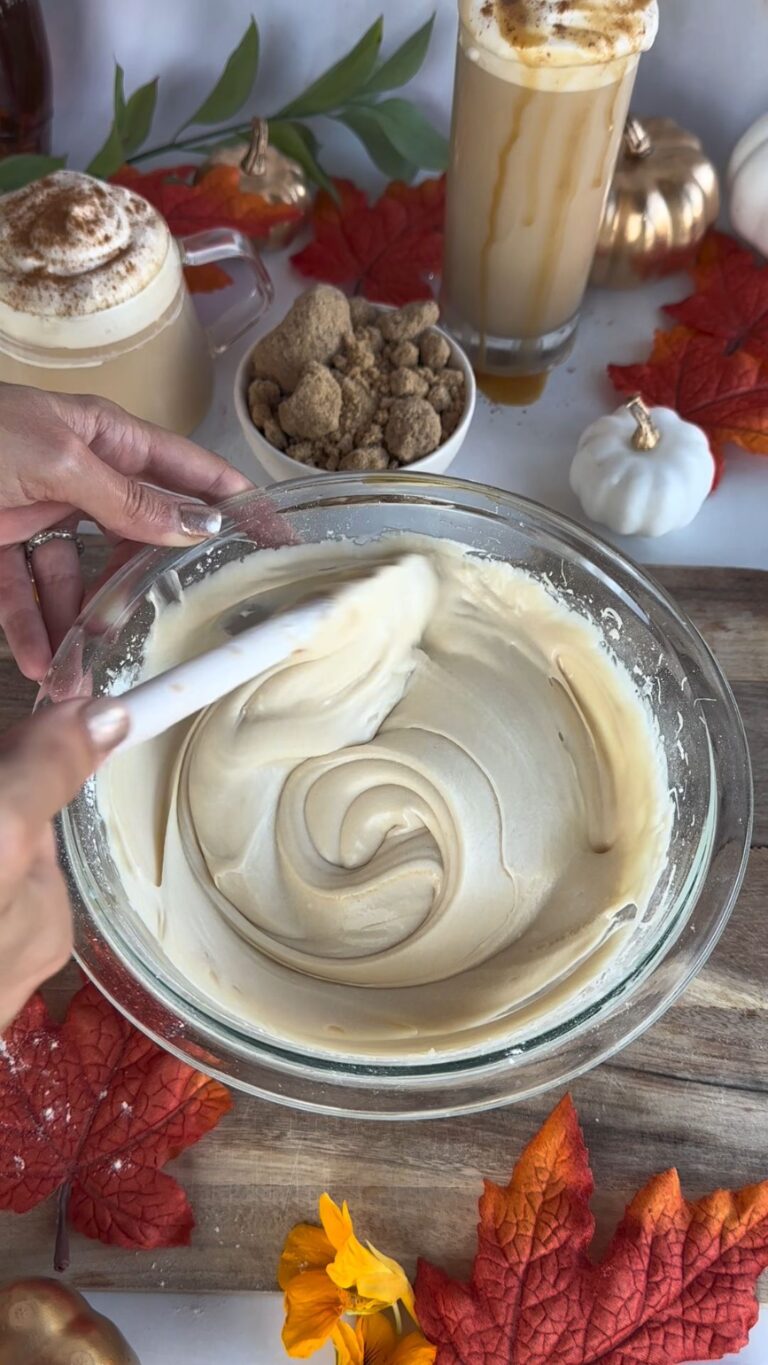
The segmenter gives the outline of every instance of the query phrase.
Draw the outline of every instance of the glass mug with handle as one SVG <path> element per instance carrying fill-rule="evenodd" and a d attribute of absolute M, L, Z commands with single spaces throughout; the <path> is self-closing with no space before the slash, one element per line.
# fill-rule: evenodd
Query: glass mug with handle
<path fill-rule="evenodd" d="M 107 184 L 77 172 L 59 171 L 0 199 L 0 380 L 63 392 L 91 393 L 112 399 L 132 413 L 186 436 L 199 422 L 210 404 L 213 381 L 212 357 L 226 350 L 258 319 L 273 299 L 272 284 L 262 261 L 244 235 L 221 227 L 175 241 L 162 217 L 143 198 L 120 186 Z M 184 279 L 184 266 L 208 264 L 235 258 L 248 266 L 250 288 L 207 328 L 200 322 Z"/>

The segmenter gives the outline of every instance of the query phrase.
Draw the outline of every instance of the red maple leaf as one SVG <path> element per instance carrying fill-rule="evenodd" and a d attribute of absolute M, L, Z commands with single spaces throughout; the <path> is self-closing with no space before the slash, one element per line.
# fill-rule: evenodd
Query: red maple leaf
<path fill-rule="evenodd" d="M 225 1089 L 160 1049 L 132 1026 L 89 983 L 76 994 L 62 1026 L 52 1022 L 41 996 L 34 996 L 0 1041 L 0 1209 L 24 1213 L 58 1191 L 58 1225 L 55 1266 L 64 1270 L 68 1260 L 67 1224 L 92 1238 L 129 1248 L 151 1248 L 188 1244 L 195 1219 L 184 1190 L 159 1168 L 210 1131 L 232 1104 Z"/>
<path fill-rule="evenodd" d="M 125 166 L 113 177 L 113 181 L 143 196 L 164 216 L 173 235 L 181 237 L 215 227 L 229 227 L 257 240 L 265 238 L 273 226 L 297 220 L 301 211 L 297 206 L 273 203 L 260 195 L 240 190 L 240 170 L 236 167 L 217 165 L 200 174 L 200 167 L 193 164 L 168 167 L 142 173 L 133 167 Z M 191 289 L 205 292 L 224 287 L 233 281 L 221 266 L 191 267 L 187 278 Z"/>
<path fill-rule="evenodd" d="M 332 283 L 377 302 L 400 305 L 414 299 L 431 297 L 433 276 L 442 268 L 444 187 L 442 178 L 411 187 L 394 181 L 373 205 L 348 181 L 335 182 L 340 201 L 336 202 L 324 191 L 318 195 L 312 219 L 315 239 L 292 257 L 292 262 L 302 275 Z"/>
<path fill-rule="evenodd" d="M 708 435 L 716 469 L 715 484 L 719 479 L 723 460 L 722 447 L 729 441 L 752 453 L 768 454 L 768 362 L 741 350 L 727 354 L 720 339 L 678 327 L 666 332 L 657 332 L 650 358 L 646 363 L 626 366 L 610 365 L 607 371 L 619 392 L 640 394 L 646 403 L 673 408 L 682 418 L 699 426 Z"/>
<path fill-rule="evenodd" d="M 384 197 L 394 199 L 405 207 L 411 225 L 442 232 L 444 227 L 445 209 L 446 179 L 444 175 L 439 177 L 427 179 L 414 186 L 401 181 L 391 181 L 384 191 Z"/>
<path fill-rule="evenodd" d="M 713 229 L 706 234 L 699 248 L 691 272 L 698 287 L 703 287 L 708 283 L 713 273 L 718 270 L 723 260 L 728 257 L 740 258 L 745 261 L 754 262 L 753 253 L 729 234 Z"/>
<path fill-rule="evenodd" d="M 665 311 L 679 323 L 690 329 L 721 340 L 726 356 L 741 349 L 760 359 L 768 360 L 768 267 L 758 264 L 749 252 L 733 242 L 733 250 L 723 245 L 724 234 L 719 234 L 720 241 L 716 251 L 709 251 L 696 267 L 699 284 L 695 293 L 679 303 L 666 306 Z"/>
<path fill-rule="evenodd" d="M 631 1202 L 603 1261 L 596 1265 L 587 1254 L 595 1227 L 588 1203 L 594 1188 L 587 1152 L 571 1099 L 563 1099 L 521 1157 L 506 1189 L 487 1183 L 480 1204 L 478 1248 L 470 1283 L 459 1283 L 426 1262 L 420 1262 L 416 1283 L 416 1308 L 421 1328 L 437 1349 L 436 1365 L 674 1365 L 684 1361 L 717 1359 L 744 1346 L 759 1313 L 754 1290 L 757 1275 L 768 1265 L 768 1181 L 737 1192 L 719 1191 L 690 1204 L 683 1197 L 675 1170 L 655 1177 Z"/>

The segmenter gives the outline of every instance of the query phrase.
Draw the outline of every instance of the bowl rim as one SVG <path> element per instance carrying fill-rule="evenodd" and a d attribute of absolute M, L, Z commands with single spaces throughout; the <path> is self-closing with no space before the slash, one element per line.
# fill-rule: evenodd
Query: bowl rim
<path fill-rule="evenodd" d="M 475 410 L 477 398 L 477 384 L 475 374 L 466 352 L 459 342 L 438 322 L 431 329 L 442 335 L 451 347 L 452 357 L 459 362 L 465 377 L 466 384 L 465 403 L 461 419 L 450 436 L 428 455 L 397 470 L 386 471 L 395 477 L 431 472 L 429 462 L 444 453 L 447 447 L 455 442 L 455 452 L 451 459 L 455 458 L 466 437 Z M 246 379 L 249 359 L 258 340 L 249 344 L 238 362 L 235 372 L 233 397 L 236 415 L 246 441 L 254 446 L 262 444 L 274 458 L 295 469 L 303 482 L 316 477 L 326 480 L 331 477 L 347 477 L 356 471 L 313 470 L 302 476 L 297 471 L 309 468 L 271 444 L 251 419 L 246 400 Z M 394 305 L 372 303 L 371 306 L 383 312 L 396 310 Z M 257 461 L 259 452 L 253 448 Z"/>
<path fill-rule="evenodd" d="M 749 854 L 753 815 L 751 765 L 743 722 L 728 681 L 704 638 L 667 592 L 627 556 L 568 518 L 522 496 L 465 480 L 436 476 L 392 473 L 346 475 L 330 484 L 325 474 L 276 483 L 269 492 L 295 512 L 340 501 L 414 502 L 481 512 L 508 523 L 511 514 L 553 532 L 565 552 L 574 543 L 593 571 L 617 570 L 609 577 L 615 591 L 617 577 L 636 605 L 639 596 L 657 604 L 683 634 L 723 704 L 727 733 L 720 737 L 720 748 L 731 755 L 742 780 L 724 804 L 717 773 L 718 821 L 726 804 L 732 830 L 726 868 L 716 873 L 725 883 L 712 905 L 706 896 L 712 865 L 711 848 L 707 860 L 708 878 L 698 882 L 693 907 L 666 949 L 663 942 L 635 989 L 606 1017 L 599 1001 L 583 1028 L 545 1059 L 535 1053 L 520 1063 L 515 1048 L 493 1045 L 490 1056 L 418 1066 L 376 1066 L 361 1060 L 345 1064 L 323 1055 L 306 1057 L 299 1048 L 262 1044 L 250 1036 L 239 1043 L 227 1026 L 195 1009 L 194 1027 L 183 1027 L 184 1044 L 179 1044 L 179 1019 L 162 998 L 158 1017 L 158 993 L 116 957 L 84 898 L 68 845 L 66 810 L 58 820 L 63 865 L 75 909 L 77 933 L 76 957 L 87 973 L 134 1024 L 184 1060 L 198 1066 L 203 1049 L 205 1071 L 250 1093 L 300 1109 L 348 1117 L 396 1120 L 439 1117 L 485 1110 L 527 1099 L 567 1082 L 615 1054 L 645 1031 L 673 1004 L 705 962 L 722 933 L 741 888 Z M 150 571 L 176 564 L 193 551 L 148 548 L 121 569 L 93 599 L 83 618 L 139 569 Z M 689 953 L 673 981 L 643 1007 L 644 994 L 658 967 L 669 962 L 684 936 Z M 681 929 L 689 927 L 703 902 L 707 913 L 693 948 Z M 246 493 L 224 505 L 231 514 L 263 494 Z M 61 646 L 53 667 L 79 629 L 76 625 Z M 607 1021 L 613 1027 L 599 1040 L 594 1034 Z M 254 1052 L 258 1054 L 259 1075 L 252 1075 Z M 147 1012 L 162 1023 L 153 1027 Z M 232 535 L 232 518 L 223 534 Z M 37 702 L 45 699 L 45 683 Z"/>

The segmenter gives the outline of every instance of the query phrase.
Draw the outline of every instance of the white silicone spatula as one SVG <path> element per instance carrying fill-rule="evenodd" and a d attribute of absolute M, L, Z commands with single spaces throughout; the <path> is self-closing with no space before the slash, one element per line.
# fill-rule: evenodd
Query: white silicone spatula
<path fill-rule="evenodd" d="M 225 696 L 236 688 L 307 647 L 318 628 L 337 609 L 365 592 L 373 577 L 385 574 L 392 580 L 390 589 L 403 591 L 417 561 L 424 563 L 420 556 L 409 555 L 378 570 L 375 575 L 346 584 L 338 590 L 275 615 L 257 625 L 242 629 L 225 643 L 140 684 L 121 695 L 120 700 L 130 715 L 130 731 L 115 752 L 131 748 L 155 737 Z M 238 630 L 235 621 L 226 628 Z"/>

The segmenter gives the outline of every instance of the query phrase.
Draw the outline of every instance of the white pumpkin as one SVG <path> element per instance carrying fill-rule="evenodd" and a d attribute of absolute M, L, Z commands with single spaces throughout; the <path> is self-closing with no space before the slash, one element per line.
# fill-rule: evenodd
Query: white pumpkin
<path fill-rule="evenodd" d="M 647 409 L 640 399 L 633 399 L 613 414 L 599 419 L 582 434 L 570 472 L 570 484 L 588 517 L 619 534 L 656 537 L 688 525 L 696 516 L 712 487 L 714 466 L 707 438 L 700 428 L 684 421 L 669 408 Z"/>
<path fill-rule="evenodd" d="M 728 174 L 730 193 L 730 217 L 733 226 L 740 236 L 764 255 L 768 256 L 768 113 L 750 127 L 737 144 L 731 156 Z"/>

